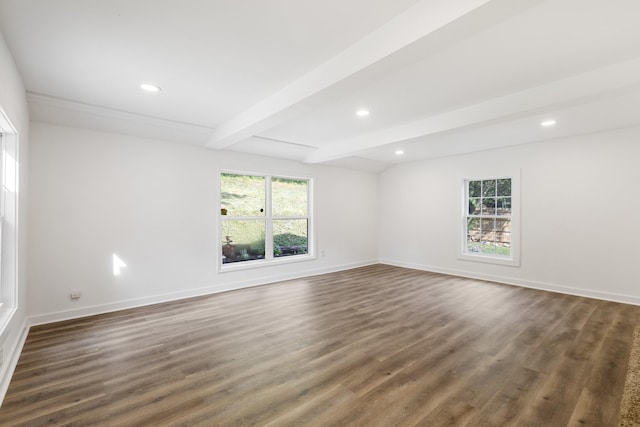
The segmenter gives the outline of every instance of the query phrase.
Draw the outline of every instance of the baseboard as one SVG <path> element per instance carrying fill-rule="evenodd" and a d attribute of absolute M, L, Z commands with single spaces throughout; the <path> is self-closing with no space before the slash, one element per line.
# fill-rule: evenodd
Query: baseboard
<path fill-rule="evenodd" d="M 28 317 L 28 327 L 33 326 L 111 312 L 160 303 L 257 286 L 283 281 L 342 271 L 379 263 L 413 269 L 494 282 L 523 287 L 560 293 L 636 305 L 640 305 L 640 297 L 571 287 L 535 281 L 479 273 L 470 271 L 451 269 L 387 259 L 380 259 L 346 264 L 296 273 L 266 277 L 258 281 L 245 280 L 226 284 L 222 287 L 208 287 L 129 300 L 34 316 Z"/>
<path fill-rule="evenodd" d="M 377 259 L 347 264 L 301 272 L 282 275 L 264 277 L 258 281 L 248 280 L 228 283 L 220 287 L 213 287 L 201 288 L 180 292 L 156 295 L 148 297 L 92 306 L 29 317 L 28 322 L 29 326 L 34 326 L 95 315 L 166 302 L 235 290 L 289 280 L 342 271 L 378 263 Z"/>
<path fill-rule="evenodd" d="M 378 262 L 384 264 L 449 275 L 474 279 L 490 281 L 504 284 L 529 288 L 571 295 L 597 299 L 640 306 L 640 297 L 571 287 L 535 281 L 505 277 L 461 270 L 443 268 L 426 265 L 418 264 L 386 259 L 382 259 Z"/>
<path fill-rule="evenodd" d="M 1 375 L 0 382 L 0 406 L 1 406 L 10 384 L 14 372 L 17 365 L 28 334 L 29 328 L 27 319 L 26 318 L 21 326 L 20 333 L 12 348 L 4 347 L 5 354 L 4 355 L 4 368 Z"/>

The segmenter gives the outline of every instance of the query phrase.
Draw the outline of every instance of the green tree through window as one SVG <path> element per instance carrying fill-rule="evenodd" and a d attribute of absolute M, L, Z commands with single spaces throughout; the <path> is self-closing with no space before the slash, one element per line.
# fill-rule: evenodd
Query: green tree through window
<path fill-rule="evenodd" d="M 466 181 L 466 199 L 465 230 L 466 242 L 465 253 L 470 254 L 480 254 L 499 257 L 511 257 L 512 231 L 511 227 L 512 207 L 512 178 L 501 178 L 499 179 L 475 180 Z"/>
<path fill-rule="evenodd" d="M 261 260 L 267 261 L 290 256 L 305 255 L 309 254 L 310 206 L 310 179 L 227 173 L 222 173 L 220 177 L 221 189 L 220 193 L 221 207 L 220 211 L 221 245 L 221 254 L 222 264 Z"/>

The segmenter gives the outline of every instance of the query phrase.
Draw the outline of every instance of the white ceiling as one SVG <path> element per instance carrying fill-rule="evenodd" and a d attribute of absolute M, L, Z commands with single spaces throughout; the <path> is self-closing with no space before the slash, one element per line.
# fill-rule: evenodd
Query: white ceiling
<path fill-rule="evenodd" d="M 239 151 L 314 163 L 324 163 L 378 172 L 396 163 L 450 155 L 640 124 L 640 1 L 631 0 L 313 0 L 0 0 L 0 29 L 15 58 L 27 88 L 31 119 L 200 145 L 207 148 Z M 140 82 L 157 83 L 163 90 L 155 95 L 139 90 Z M 551 117 L 558 122 L 553 128 L 540 128 L 540 122 Z M 358 108 L 370 109 L 371 115 L 362 119 L 354 114 Z M 396 149 L 404 149 L 404 156 L 395 156 Z"/>

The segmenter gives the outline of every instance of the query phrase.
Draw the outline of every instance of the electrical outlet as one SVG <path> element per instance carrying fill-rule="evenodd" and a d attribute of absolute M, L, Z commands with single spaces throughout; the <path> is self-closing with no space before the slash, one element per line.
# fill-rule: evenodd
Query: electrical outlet
<path fill-rule="evenodd" d="M 76 300 L 80 298 L 81 296 L 81 292 L 78 290 L 70 293 L 70 297 L 72 300 Z"/>

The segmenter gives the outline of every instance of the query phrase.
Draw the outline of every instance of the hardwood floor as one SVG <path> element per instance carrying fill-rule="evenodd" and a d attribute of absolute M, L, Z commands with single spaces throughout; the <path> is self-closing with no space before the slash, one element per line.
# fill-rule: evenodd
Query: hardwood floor
<path fill-rule="evenodd" d="M 0 413 L 0 425 L 86 425 L 319 426 L 616 426 L 634 326 L 640 325 L 640 307 L 551 293 L 381 265 L 113 313 L 32 328 Z"/>

